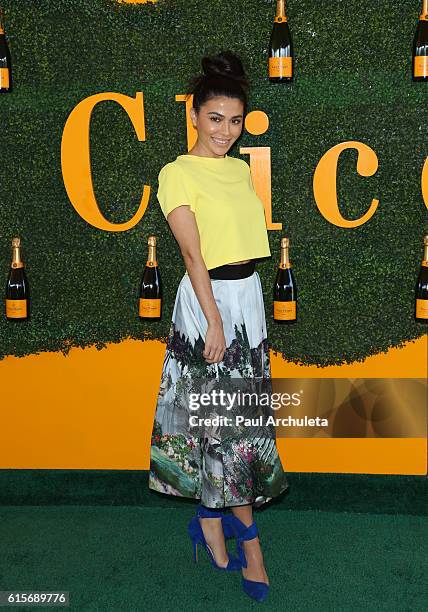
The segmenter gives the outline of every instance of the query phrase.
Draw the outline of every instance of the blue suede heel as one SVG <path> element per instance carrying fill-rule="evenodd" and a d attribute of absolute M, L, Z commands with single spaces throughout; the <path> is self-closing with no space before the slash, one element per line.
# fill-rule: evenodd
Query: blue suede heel
<path fill-rule="evenodd" d="M 225 516 L 223 512 L 207 508 L 201 505 L 199 505 L 197 509 L 197 515 L 190 520 L 188 527 L 188 532 L 193 544 L 193 551 L 194 561 L 197 562 L 197 547 L 198 543 L 204 546 L 210 558 L 212 565 L 217 569 L 229 571 L 233 571 L 240 570 L 242 566 L 241 561 L 232 555 L 229 554 L 229 561 L 227 567 L 221 567 L 217 565 L 214 555 L 210 547 L 206 542 L 200 522 L 199 518 L 222 518 L 222 524 L 225 535 L 225 537 L 231 537 L 235 534 L 229 517 Z"/>
<path fill-rule="evenodd" d="M 258 531 L 255 521 L 248 527 L 233 515 L 231 518 L 230 526 L 236 537 L 236 544 L 238 556 L 243 568 L 248 566 L 244 550 L 242 544 L 245 541 L 250 540 L 258 536 Z M 258 602 L 262 602 L 267 598 L 269 591 L 269 586 L 267 583 L 249 580 L 242 577 L 242 583 L 244 592 Z"/>

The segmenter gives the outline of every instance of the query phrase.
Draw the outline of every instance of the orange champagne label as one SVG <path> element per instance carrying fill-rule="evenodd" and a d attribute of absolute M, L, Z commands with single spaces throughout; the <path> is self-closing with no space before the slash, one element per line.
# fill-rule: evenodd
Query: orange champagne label
<path fill-rule="evenodd" d="M 6 299 L 6 316 L 10 318 L 27 318 L 27 299 L 17 299 L 19 300 Z"/>
<path fill-rule="evenodd" d="M 428 319 L 428 299 L 417 299 L 416 302 L 416 316 L 417 318 Z"/>
<path fill-rule="evenodd" d="M 9 68 L 0 68 L 0 89 L 9 89 L 10 85 L 9 78 Z"/>
<path fill-rule="evenodd" d="M 292 301 L 274 301 L 274 319 L 281 320 L 292 320 L 296 319 L 296 301 L 294 300 Z"/>
<path fill-rule="evenodd" d="M 292 57 L 269 57 L 269 77 L 292 77 Z"/>
<path fill-rule="evenodd" d="M 422 262 L 422 266 L 424 267 L 428 267 L 428 260 L 423 260 Z"/>
<path fill-rule="evenodd" d="M 283 16 L 275 16 L 274 22 L 276 23 L 280 23 L 287 22 L 287 18 L 284 14 Z"/>
<path fill-rule="evenodd" d="M 155 299 L 139 298 L 139 316 L 144 317 L 160 317 L 161 313 L 161 299 L 159 298 Z"/>
<path fill-rule="evenodd" d="M 285 264 L 280 263 L 279 266 L 280 269 L 290 269 L 292 268 L 292 264 L 290 263 L 283 263 Z"/>
<path fill-rule="evenodd" d="M 417 77 L 428 77 L 428 55 L 424 55 L 426 56 L 415 56 L 414 72 L 414 76 Z"/>

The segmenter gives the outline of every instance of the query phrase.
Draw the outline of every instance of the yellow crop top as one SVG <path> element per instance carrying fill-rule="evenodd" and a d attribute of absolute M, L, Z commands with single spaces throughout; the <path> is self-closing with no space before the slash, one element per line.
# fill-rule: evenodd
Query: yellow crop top
<path fill-rule="evenodd" d="M 180 205 L 189 205 L 194 214 L 200 235 L 201 253 L 208 270 L 226 264 L 244 260 L 270 256 L 270 252 L 263 204 L 255 192 L 252 183 L 249 165 L 244 161 L 234 157 L 214 158 L 191 155 L 179 155 L 175 161 L 166 164 L 159 173 L 159 188 L 157 194 L 162 211 L 166 219 L 170 212 Z"/>

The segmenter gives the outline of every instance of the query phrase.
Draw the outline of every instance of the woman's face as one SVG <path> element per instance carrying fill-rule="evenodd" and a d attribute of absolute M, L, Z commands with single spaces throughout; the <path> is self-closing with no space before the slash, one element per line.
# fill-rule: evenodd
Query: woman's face
<path fill-rule="evenodd" d="M 215 96 L 201 106 L 197 114 L 193 107 L 190 112 L 193 125 L 197 130 L 198 134 L 198 138 L 197 142 L 193 148 L 192 152 L 196 151 L 196 154 L 208 157 L 224 157 L 224 156 L 241 134 L 243 125 L 243 102 L 237 98 L 231 98 L 223 96 Z"/>

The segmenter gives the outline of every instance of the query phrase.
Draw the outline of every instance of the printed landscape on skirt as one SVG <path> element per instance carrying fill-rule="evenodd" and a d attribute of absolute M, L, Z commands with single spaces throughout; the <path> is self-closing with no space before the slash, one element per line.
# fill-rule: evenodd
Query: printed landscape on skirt
<path fill-rule="evenodd" d="M 236 280 L 211 280 L 214 297 L 222 318 L 227 348 L 222 362 L 208 365 L 203 356 L 207 323 L 187 273 L 182 278 L 177 291 L 164 361 L 151 441 L 149 487 L 162 493 L 198 499 L 207 507 L 220 508 L 252 503 L 258 507 L 289 488 L 276 446 L 274 427 L 260 428 L 248 432 L 232 424 L 228 429 L 227 436 L 220 435 L 217 428 L 206 428 L 204 435 L 190 426 L 189 418 L 196 413 L 189 406 L 189 393 L 202 393 L 223 382 L 239 379 L 253 390 L 256 380 L 269 381 L 271 376 L 262 288 L 259 276 L 256 270 L 250 277 Z"/>

